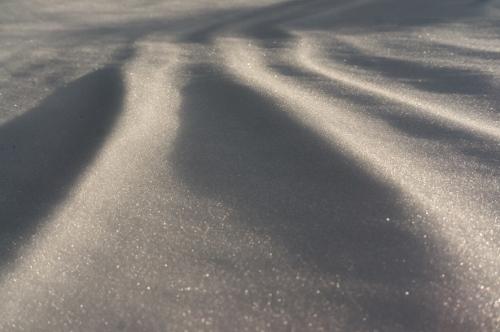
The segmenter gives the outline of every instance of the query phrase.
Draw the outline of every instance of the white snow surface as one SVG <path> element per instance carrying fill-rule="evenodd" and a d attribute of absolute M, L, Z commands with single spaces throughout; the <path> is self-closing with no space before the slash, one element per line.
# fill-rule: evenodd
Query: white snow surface
<path fill-rule="evenodd" d="M 3 0 L 0 7 L 0 331 L 500 331 L 500 0 L 294 0 L 290 1 L 160 0 Z"/>

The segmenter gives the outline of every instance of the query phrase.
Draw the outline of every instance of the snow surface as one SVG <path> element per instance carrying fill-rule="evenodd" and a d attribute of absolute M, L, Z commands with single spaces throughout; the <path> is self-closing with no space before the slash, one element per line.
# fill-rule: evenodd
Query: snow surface
<path fill-rule="evenodd" d="M 3 0 L 0 7 L 0 331 L 499 331 L 500 323 L 500 1 L 452 0 L 383 0 L 205 1 L 107 0 Z"/>

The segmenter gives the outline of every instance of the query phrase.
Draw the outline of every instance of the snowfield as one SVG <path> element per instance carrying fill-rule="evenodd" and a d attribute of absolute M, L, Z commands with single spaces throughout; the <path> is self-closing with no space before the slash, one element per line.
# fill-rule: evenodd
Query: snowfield
<path fill-rule="evenodd" d="M 295 0 L 288 1 L 160 0 L 3 0 L 0 7 L 0 331 L 500 331 L 500 0 Z"/>

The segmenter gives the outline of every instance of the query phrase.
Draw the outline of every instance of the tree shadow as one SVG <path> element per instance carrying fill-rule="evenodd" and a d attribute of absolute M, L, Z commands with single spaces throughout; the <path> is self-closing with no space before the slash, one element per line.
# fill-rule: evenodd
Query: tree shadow
<path fill-rule="evenodd" d="M 306 82 L 309 88 L 320 90 L 324 93 L 339 100 L 343 100 L 347 103 L 358 105 L 362 112 L 383 120 L 389 125 L 403 134 L 419 139 L 424 139 L 448 145 L 465 156 L 474 159 L 479 162 L 490 165 L 494 168 L 499 167 L 500 146 L 493 140 L 482 137 L 474 133 L 455 126 L 423 115 L 416 112 L 408 112 L 404 106 L 388 101 L 381 103 L 379 97 L 340 86 L 329 80 L 301 68 L 284 64 L 269 65 L 274 72 Z"/>
<path fill-rule="evenodd" d="M 238 221 L 247 223 L 247 227 L 269 235 L 274 240 L 285 244 L 291 256 L 303 261 L 324 275 L 338 275 L 351 280 L 359 280 L 367 285 L 381 285 L 398 291 L 413 284 L 425 284 L 432 270 L 427 261 L 424 245 L 403 226 L 408 219 L 398 192 L 360 168 L 356 162 L 287 115 L 279 106 L 245 86 L 226 78 L 220 73 L 214 75 L 214 68 L 201 65 L 191 68 L 190 77 L 197 77 L 183 89 L 184 102 L 181 108 L 181 126 L 172 156 L 179 176 L 186 185 L 197 194 L 219 201 L 237 211 Z M 429 330 L 437 320 L 431 303 L 425 303 L 420 299 L 397 291 L 392 296 L 360 294 L 360 301 L 373 321 L 373 326 L 399 326 L 409 331 Z M 333 289 L 329 300 L 335 301 L 336 296 Z"/>
<path fill-rule="evenodd" d="M 42 101 L 40 105 L 0 126 L 0 247 L 0 266 L 15 256 L 16 249 L 35 232 L 40 220 L 47 216 L 52 210 L 65 196 L 78 177 L 95 156 L 110 132 L 121 108 L 124 91 L 120 70 L 111 66 L 91 73 L 72 82 L 67 86 L 60 89 Z"/>
<path fill-rule="evenodd" d="M 428 0 L 415 1 L 411 0 L 392 0 L 388 1 L 370 1 L 353 10 L 346 11 L 339 15 L 332 16 L 326 11 L 324 15 L 319 15 L 313 20 L 302 20 L 299 25 L 301 29 L 320 30 L 332 30 L 338 32 L 343 29 L 347 28 L 360 29 L 367 29 L 380 32 L 394 30 L 400 31 L 404 29 L 428 25 L 439 24 L 445 22 L 452 22 L 461 18 L 473 16 L 481 12 L 486 4 L 486 2 L 467 0 L 458 1 L 452 0 L 444 0 L 440 1 Z"/>
<path fill-rule="evenodd" d="M 342 15 L 338 15 L 335 10 L 350 4 L 350 0 L 337 1 L 323 0 L 292 0 L 252 10 L 236 9 L 221 16 L 215 12 L 214 16 L 220 16 L 216 22 L 205 25 L 179 37 L 179 41 L 183 42 L 208 43 L 214 38 L 224 34 L 241 36 L 264 41 L 284 41 L 294 38 L 288 28 L 303 30 L 332 31 L 337 32 L 345 28 L 368 28 L 373 31 L 399 30 L 419 26 L 454 21 L 460 18 L 473 15 L 481 10 L 484 4 L 482 2 L 464 3 L 457 4 L 456 1 L 438 1 L 428 0 L 420 1 L 400 0 L 367 2 L 349 10 L 342 11 Z"/>
<path fill-rule="evenodd" d="M 475 70 L 449 66 L 439 66 L 410 60 L 386 57 L 375 54 L 371 54 L 351 45 L 337 40 L 327 53 L 328 57 L 334 62 L 342 63 L 360 69 L 377 76 L 396 79 L 407 84 L 411 85 L 420 90 L 442 94 L 483 95 L 488 94 L 494 97 L 496 89 L 494 85 L 494 76 Z M 437 45 L 442 49 L 443 45 Z"/>

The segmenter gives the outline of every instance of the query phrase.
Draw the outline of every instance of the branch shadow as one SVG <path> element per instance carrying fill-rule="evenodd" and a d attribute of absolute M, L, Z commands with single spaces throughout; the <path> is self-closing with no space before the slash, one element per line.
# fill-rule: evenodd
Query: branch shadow
<path fill-rule="evenodd" d="M 274 240 L 285 244 L 291 256 L 305 262 L 325 276 L 339 275 L 346 279 L 359 281 L 367 285 L 382 285 L 395 291 L 391 296 L 366 292 L 359 295 L 359 301 L 372 320 L 373 327 L 400 327 L 408 331 L 430 330 L 437 324 L 437 314 L 431 303 L 426 303 L 416 296 L 405 296 L 400 290 L 413 284 L 425 284 L 432 269 L 427 261 L 427 254 L 422 242 L 397 223 L 408 219 L 407 212 L 401 206 L 399 193 L 361 169 L 355 161 L 325 142 L 320 137 L 291 118 L 274 103 L 248 88 L 220 74 L 214 75 L 214 67 L 200 65 L 191 68 L 190 77 L 197 77 L 183 89 L 184 102 L 181 108 L 181 125 L 172 156 L 179 176 L 186 185 L 197 194 L 223 203 L 236 211 L 240 222 L 247 221 L 247 227 L 267 234 Z M 338 296 L 333 288 L 329 300 L 333 302 Z"/>
<path fill-rule="evenodd" d="M 120 111 L 124 92 L 120 71 L 112 66 L 93 72 L 72 82 L 67 86 L 58 90 L 42 101 L 39 106 L 0 126 L 0 267 L 15 257 L 16 249 L 34 233 L 40 222 L 67 194 L 72 185 L 96 155 L 111 130 Z"/>
<path fill-rule="evenodd" d="M 328 53 L 330 61 L 343 63 L 351 66 L 355 68 L 359 68 L 375 75 L 394 79 L 411 85 L 420 90 L 440 94 L 481 95 L 489 94 L 493 96 L 497 88 L 492 84 L 494 81 L 494 76 L 475 70 L 449 66 L 441 66 L 421 63 L 416 61 L 386 57 L 374 54 L 367 53 L 357 48 L 336 40 L 335 46 Z"/>
<path fill-rule="evenodd" d="M 236 35 L 259 40 L 265 43 L 274 42 L 281 42 L 293 39 L 293 34 L 289 33 L 289 28 L 304 30 L 312 30 L 337 32 L 345 28 L 369 28 L 373 31 L 400 30 L 425 25 L 456 21 L 461 18 L 470 16 L 482 10 L 484 4 L 480 2 L 466 3 L 456 3 L 456 1 L 438 1 L 426 0 L 417 2 L 408 0 L 376 1 L 364 3 L 351 10 L 343 11 L 341 16 L 334 11 L 342 6 L 351 4 L 349 0 L 334 1 L 328 0 L 294 0 L 267 6 L 253 11 L 242 9 L 227 13 L 223 16 L 215 15 L 221 17 L 216 22 L 205 25 L 188 34 L 179 37 L 179 41 L 207 44 L 216 37 L 223 34 Z"/>
<path fill-rule="evenodd" d="M 412 137 L 441 143 L 453 147 L 457 153 L 461 153 L 465 157 L 472 158 L 481 163 L 490 165 L 494 168 L 500 167 L 500 146 L 493 140 L 484 138 L 462 128 L 458 128 L 449 123 L 441 122 L 414 112 L 407 112 L 403 106 L 387 101 L 381 103 L 377 96 L 359 93 L 358 91 L 342 87 L 311 72 L 300 68 L 284 64 L 268 66 L 275 72 L 288 77 L 298 78 L 308 83 L 308 87 L 320 90 L 337 99 L 360 106 L 364 113 L 368 113 L 372 116 L 381 119 L 393 128 L 406 135 Z"/>
<path fill-rule="evenodd" d="M 462 18 L 469 17 L 480 13 L 487 4 L 486 2 L 467 0 L 444 0 L 440 1 L 428 0 L 415 1 L 411 0 L 390 0 L 388 1 L 369 1 L 354 10 L 344 12 L 340 15 L 333 17 L 326 12 L 325 15 L 319 15 L 313 20 L 303 20 L 300 24 L 301 29 L 322 30 L 332 30 L 338 32 L 343 29 L 350 28 L 358 29 L 367 28 L 375 32 L 379 32 L 404 29 L 456 21 Z"/>

